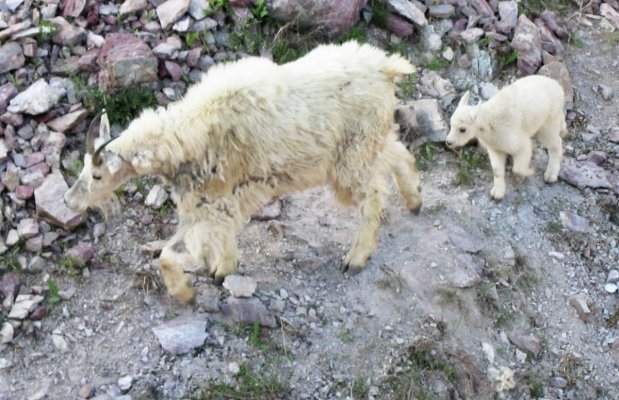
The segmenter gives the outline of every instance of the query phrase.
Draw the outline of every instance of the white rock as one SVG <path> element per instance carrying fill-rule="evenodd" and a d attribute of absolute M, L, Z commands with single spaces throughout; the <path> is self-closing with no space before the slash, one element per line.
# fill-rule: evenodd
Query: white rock
<path fill-rule="evenodd" d="M 617 284 L 613 283 L 606 283 L 604 287 L 605 291 L 609 293 L 616 293 L 618 289 L 618 288 Z"/>
<path fill-rule="evenodd" d="M 130 15 L 146 9 L 147 5 L 146 0 L 127 0 L 119 7 L 119 15 Z"/>
<path fill-rule="evenodd" d="M 118 380 L 118 385 L 120 388 L 122 393 L 126 393 L 131 389 L 133 382 L 133 377 L 130 375 L 128 375 L 123 377 Z"/>
<path fill-rule="evenodd" d="M 229 275 L 224 278 L 223 287 L 229 290 L 232 296 L 237 297 L 251 297 L 257 288 L 257 284 L 253 278 L 249 277 L 242 276 L 236 275 Z"/>
<path fill-rule="evenodd" d="M 619 271 L 617 270 L 612 270 L 608 272 L 607 282 L 612 283 L 619 281 Z"/>
<path fill-rule="evenodd" d="M 66 341 L 62 335 L 57 333 L 53 333 L 52 336 L 52 341 L 54 345 L 60 352 L 64 353 L 68 351 L 68 345 Z"/>
<path fill-rule="evenodd" d="M 17 319 L 22 320 L 26 318 L 36 307 L 39 303 L 43 301 L 44 297 L 39 295 L 32 295 L 29 294 L 25 295 L 18 295 L 12 308 L 8 316 L 9 319 Z"/>
<path fill-rule="evenodd" d="M 423 11 L 416 7 L 414 4 L 407 0 L 388 0 L 388 4 L 399 14 L 420 26 L 424 26 L 427 25 L 427 20 L 425 16 Z"/>
<path fill-rule="evenodd" d="M 189 29 L 191 25 L 191 19 L 188 15 L 187 17 L 183 18 L 174 24 L 172 29 L 177 32 L 187 32 Z"/>
<path fill-rule="evenodd" d="M 237 375 L 240 371 L 240 367 L 238 363 L 236 362 L 231 362 L 230 364 L 229 362 L 228 368 L 229 372 L 233 375 Z"/>
<path fill-rule="evenodd" d="M 190 0 L 167 0 L 167 1 L 158 6 L 156 9 L 157 14 L 163 30 L 165 30 L 169 28 L 187 12 L 190 4 Z"/>
<path fill-rule="evenodd" d="M 7 111 L 14 113 L 24 113 L 32 115 L 42 114 L 52 108 L 66 92 L 66 88 L 64 91 L 57 90 L 49 85 L 43 78 L 34 83 L 27 89 L 11 100 Z"/>
<path fill-rule="evenodd" d="M 0 344 L 5 344 L 9 343 L 13 340 L 14 330 L 13 326 L 9 323 L 8 322 L 4 322 L 1 329 L 0 330 Z"/>
<path fill-rule="evenodd" d="M 102 47 L 105 43 L 105 39 L 103 36 L 92 33 L 94 32 L 88 31 L 87 34 L 87 45 L 90 47 L 98 47 L 98 48 Z"/>
<path fill-rule="evenodd" d="M 206 17 L 205 10 L 210 10 L 210 3 L 206 0 L 190 0 L 189 13 L 195 20 L 200 20 Z"/>
<path fill-rule="evenodd" d="M 163 204 L 169 197 L 168 193 L 165 190 L 161 185 L 155 185 L 150 191 L 145 200 L 145 205 L 157 209 L 159 209 Z"/>

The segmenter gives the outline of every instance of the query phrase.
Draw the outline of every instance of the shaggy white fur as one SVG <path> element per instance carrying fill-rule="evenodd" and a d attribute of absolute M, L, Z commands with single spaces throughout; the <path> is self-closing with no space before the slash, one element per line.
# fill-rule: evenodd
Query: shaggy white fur
<path fill-rule="evenodd" d="M 116 139 L 101 149 L 102 143 L 110 139 L 106 119 L 102 119 L 102 135 L 94 142 L 99 154 L 91 150 L 85 157 L 85 166 L 78 180 L 64 198 L 71 208 L 82 210 L 95 206 L 133 175 L 156 174 L 172 187 L 172 197 L 178 206 L 179 228 L 160 255 L 160 266 L 168 292 L 184 303 L 195 296 L 185 271 L 206 267 L 219 280 L 236 269 L 238 256 L 235 236 L 254 211 L 273 197 L 324 184 L 331 185 L 339 202 L 360 207 L 361 222 L 353 247 L 344 258 L 343 269 L 355 272 L 362 269 L 376 245 L 376 236 L 386 191 L 385 175 L 392 172 L 405 203 L 410 210 L 418 212 L 422 202 L 418 189 L 420 181 L 413 157 L 393 132 L 392 122 L 396 100 L 394 82 L 399 76 L 414 72 L 414 67 L 400 56 L 387 54 L 371 46 L 349 42 L 342 45 L 320 46 L 299 60 L 281 66 L 262 58 L 249 58 L 212 68 L 200 83 L 190 88 L 182 100 L 165 108 L 145 111 Z"/>
<path fill-rule="evenodd" d="M 509 154 L 513 159 L 513 173 L 524 177 L 532 175 L 535 171 L 529 166 L 532 155 L 532 136 L 536 138 L 548 151 L 548 164 L 544 176 L 545 181 L 550 183 L 557 181 L 562 155 L 562 139 L 567 133 L 564 104 L 565 96 L 562 87 L 554 79 L 539 75 L 535 75 L 522 78 L 505 87 L 487 102 L 472 106 L 468 105 L 470 93 L 466 92 L 460 101 L 451 118 L 451 128 L 445 142 L 451 147 L 461 147 L 474 138 L 487 150 L 494 175 L 494 184 L 491 190 L 491 196 L 498 200 L 505 196 L 505 184 L 504 175 L 506 158 Z"/>

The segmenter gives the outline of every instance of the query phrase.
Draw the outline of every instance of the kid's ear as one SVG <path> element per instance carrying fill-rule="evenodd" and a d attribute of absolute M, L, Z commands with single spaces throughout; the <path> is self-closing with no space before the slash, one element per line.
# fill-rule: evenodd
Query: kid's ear
<path fill-rule="evenodd" d="M 462 97 L 459 102 L 458 107 L 466 105 L 468 105 L 468 103 L 470 96 L 470 91 L 467 91 Z"/>
<path fill-rule="evenodd" d="M 111 139 L 109 119 L 108 120 L 107 114 L 105 110 L 104 109 L 101 117 L 100 124 L 99 138 L 103 139 L 104 142 L 109 140 Z"/>

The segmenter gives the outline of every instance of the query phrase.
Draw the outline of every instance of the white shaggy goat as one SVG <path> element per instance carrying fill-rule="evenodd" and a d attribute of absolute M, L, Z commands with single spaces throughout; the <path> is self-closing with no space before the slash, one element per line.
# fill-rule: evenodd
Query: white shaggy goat
<path fill-rule="evenodd" d="M 522 78 L 507 86 L 486 102 L 473 106 L 468 105 L 470 93 L 466 92 L 460 101 L 451 118 L 451 128 L 445 143 L 450 147 L 461 147 L 475 137 L 488 153 L 494 176 L 494 184 L 491 190 L 491 196 L 498 201 L 505 196 L 505 165 L 507 154 L 513 158 L 513 173 L 524 177 L 532 175 L 534 171 L 530 166 L 532 155 L 532 136 L 536 138 L 548 151 L 548 162 L 544 177 L 548 183 L 557 181 L 562 155 L 562 139 L 567 133 L 564 105 L 565 101 L 564 91 L 558 82 L 545 76 L 535 75 Z"/>
<path fill-rule="evenodd" d="M 420 181 L 413 157 L 393 133 L 392 124 L 396 100 L 394 82 L 400 75 L 413 73 L 414 67 L 400 56 L 391 55 L 371 46 L 349 42 L 342 45 L 323 45 L 296 61 L 281 66 L 262 58 L 249 58 L 212 68 L 200 83 L 190 88 L 183 100 L 157 110 L 146 110 L 117 138 L 111 141 L 107 117 L 102 117 L 99 136 L 96 140 L 89 128 L 84 168 L 77 181 L 65 196 L 65 203 L 76 211 L 99 205 L 112 191 L 132 176 L 150 174 L 159 175 L 172 189 L 172 197 L 178 208 L 179 224 L 177 232 L 168 242 L 160 256 L 160 268 L 169 293 L 182 302 L 190 301 L 195 296 L 186 272 L 204 267 L 219 281 L 236 269 L 238 255 L 235 236 L 254 211 L 273 197 L 328 183 L 341 203 L 360 207 L 361 222 L 354 244 L 343 260 L 342 269 L 352 273 L 360 271 L 376 246 L 378 226 L 387 188 L 385 177 L 391 171 L 407 208 L 418 213 L 422 202 L 418 189 Z"/>

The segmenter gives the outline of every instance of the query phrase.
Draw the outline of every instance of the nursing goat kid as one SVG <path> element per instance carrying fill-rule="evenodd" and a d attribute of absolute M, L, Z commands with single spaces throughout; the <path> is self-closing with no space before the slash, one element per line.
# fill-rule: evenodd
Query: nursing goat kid
<path fill-rule="evenodd" d="M 532 137 L 536 138 L 548 151 L 548 162 L 544 177 L 545 181 L 549 183 L 557 181 L 563 152 L 561 139 L 567 135 L 565 115 L 565 96 L 561 85 L 554 79 L 539 75 L 532 75 L 520 79 L 502 89 L 486 102 L 473 106 L 468 105 L 470 93 L 466 92 L 460 101 L 451 118 L 451 128 L 445 143 L 450 147 L 461 147 L 474 138 L 487 150 L 494 176 L 494 183 L 490 193 L 493 199 L 500 200 L 505 196 L 505 164 L 508 154 L 513 160 L 513 173 L 526 178 L 535 172 L 530 165 L 532 154 Z"/>
<path fill-rule="evenodd" d="M 342 270 L 354 273 L 362 269 L 377 245 L 377 231 L 387 190 L 386 175 L 392 172 L 407 209 L 417 213 L 422 203 L 418 186 L 420 182 L 413 156 L 397 138 L 392 125 L 395 105 L 395 82 L 401 75 L 413 73 L 415 67 L 398 55 L 387 56 L 383 51 L 371 46 L 349 42 L 342 45 L 322 45 L 293 63 L 278 65 L 266 59 L 253 57 L 211 68 L 201 82 L 190 88 L 183 99 L 164 108 L 144 111 L 117 139 L 111 139 L 107 116 L 102 117 L 98 135 L 89 128 L 83 171 L 64 199 L 69 208 L 80 211 L 100 205 L 120 185 L 133 176 L 155 174 L 171 187 L 173 199 L 177 206 L 179 223 L 177 231 L 162 250 L 159 265 L 169 293 L 183 303 L 193 299 L 196 290 L 190 285 L 188 272 L 207 267 L 216 280 L 220 281 L 237 268 L 238 254 L 235 237 L 254 211 L 274 197 L 325 184 L 330 186 L 341 203 L 359 208 L 361 220 L 354 244 L 343 260 Z"/>

